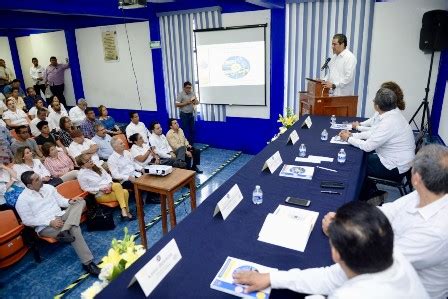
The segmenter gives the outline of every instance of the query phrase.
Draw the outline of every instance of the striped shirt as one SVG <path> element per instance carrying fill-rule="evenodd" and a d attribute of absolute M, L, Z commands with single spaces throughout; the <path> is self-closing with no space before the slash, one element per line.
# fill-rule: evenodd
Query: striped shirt
<path fill-rule="evenodd" d="M 72 160 L 65 153 L 59 150 L 56 158 L 48 157 L 45 159 L 44 164 L 46 168 L 47 168 L 53 177 L 60 177 L 66 173 L 74 169 L 74 164 Z"/>

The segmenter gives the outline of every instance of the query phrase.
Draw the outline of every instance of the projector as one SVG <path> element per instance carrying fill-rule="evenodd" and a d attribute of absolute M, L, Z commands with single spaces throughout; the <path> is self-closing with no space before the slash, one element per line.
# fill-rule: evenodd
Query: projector
<path fill-rule="evenodd" d="M 173 171 L 173 167 L 172 166 L 164 165 L 149 165 L 151 166 L 146 166 L 144 170 L 145 172 L 145 173 L 153 175 L 161 176 L 165 176 L 169 174 Z"/>
<path fill-rule="evenodd" d="M 132 9 L 143 8 L 147 6 L 147 0 L 119 0 L 118 3 L 119 10 L 120 9 Z"/>

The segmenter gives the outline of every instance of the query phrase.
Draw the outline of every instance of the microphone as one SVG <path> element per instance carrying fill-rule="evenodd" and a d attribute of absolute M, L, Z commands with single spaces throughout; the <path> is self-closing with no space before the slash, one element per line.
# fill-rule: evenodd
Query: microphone
<path fill-rule="evenodd" d="M 331 59 L 332 58 L 328 57 L 325 62 L 321 69 L 322 70 L 326 69 L 327 67 L 328 69 L 328 63 L 329 63 Z"/>

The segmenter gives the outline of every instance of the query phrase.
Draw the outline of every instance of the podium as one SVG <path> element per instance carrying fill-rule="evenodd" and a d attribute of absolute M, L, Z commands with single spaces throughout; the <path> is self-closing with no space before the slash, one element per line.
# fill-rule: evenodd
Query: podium
<path fill-rule="evenodd" d="M 322 80 L 307 78 L 307 91 L 303 91 L 299 92 L 299 103 L 300 107 L 299 114 L 301 116 L 305 114 L 316 115 L 330 115 L 349 117 L 354 117 L 357 113 L 357 108 L 358 96 L 353 95 L 351 96 L 334 96 L 329 94 L 329 88 L 324 88 Z"/>

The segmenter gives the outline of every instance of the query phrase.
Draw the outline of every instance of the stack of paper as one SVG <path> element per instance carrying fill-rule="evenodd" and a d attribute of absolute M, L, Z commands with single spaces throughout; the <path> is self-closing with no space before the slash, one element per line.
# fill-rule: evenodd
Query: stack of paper
<path fill-rule="evenodd" d="M 333 162 L 334 159 L 329 157 L 319 156 L 310 155 L 306 158 L 296 157 L 295 160 L 296 162 L 300 162 L 315 163 L 319 164 L 322 162 Z"/>
<path fill-rule="evenodd" d="M 210 285 L 212 289 L 218 290 L 226 293 L 244 298 L 268 298 L 271 290 L 271 288 L 267 288 L 263 290 L 259 291 L 255 291 L 250 293 L 244 293 L 244 285 L 240 285 L 233 282 L 233 273 L 240 271 L 256 271 L 260 273 L 269 273 L 278 270 L 276 269 L 267 267 L 254 263 L 243 260 L 237 259 L 232 257 L 228 257 L 218 273 L 215 277 Z"/>
<path fill-rule="evenodd" d="M 314 167 L 302 166 L 291 165 L 287 165 L 285 164 L 279 174 L 280 176 L 297 178 L 311 180 L 313 176 L 314 172 Z"/>
<path fill-rule="evenodd" d="M 332 124 L 330 128 L 332 129 L 347 130 L 351 130 L 352 128 L 352 124 Z"/>
<path fill-rule="evenodd" d="M 263 242 L 299 251 L 304 252 L 306 246 L 310 235 L 317 219 L 319 214 L 318 212 L 312 211 L 281 205 L 279 205 L 275 212 L 268 214 L 259 234 L 258 240 Z"/>
<path fill-rule="evenodd" d="M 337 144 L 342 144 L 346 145 L 349 143 L 345 141 L 344 141 L 338 136 L 334 136 L 333 138 L 332 136 L 330 143 Z"/>

